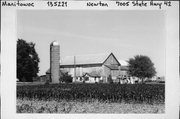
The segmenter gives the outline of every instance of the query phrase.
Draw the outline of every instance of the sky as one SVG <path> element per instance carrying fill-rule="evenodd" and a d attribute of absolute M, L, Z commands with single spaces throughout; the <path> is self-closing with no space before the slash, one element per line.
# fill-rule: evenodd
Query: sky
<path fill-rule="evenodd" d="M 17 37 L 26 41 L 35 43 L 37 45 L 35 47 L 40 59 L 39 68 L 40 68 L 39 75 L 44 75 L 50 65 L 49 60 L 50 60 L 49 55 L 50 43 L 56 40 L 60 45 L 60 57 L 76 55 L 90 54 L 109 53 L 113 53 L 118 60 L 127 60 L 134 57 L 136 55 L 145 55 L 151 58 L 152 62 L 153 62 L 157 72 L 157 76 L 165 76 L 165 52 L 166 38 L 165 36 L 166 32 L 165 15 L 164 11 L 148 10 L 17 10 Z"/>

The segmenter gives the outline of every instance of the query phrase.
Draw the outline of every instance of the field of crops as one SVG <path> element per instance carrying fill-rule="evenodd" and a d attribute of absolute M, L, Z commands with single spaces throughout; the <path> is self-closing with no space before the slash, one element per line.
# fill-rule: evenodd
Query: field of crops
<path fill-rule="evenodd" d="M 88 102 L 90 101 L 97 100 L 101 102 L 122 103 L 130 103 L 128 104 L 134 103 L 139 104 L 143 103 L 152 104 L 164 104 L 165 100 L 165 85 L 163 84 L 112 84 L 53 84 L 49 85 L 45 85 L 17 86 L 17 99 L 24 100 L 30 100 L 57 101 L 62 101 L 60 100 L 73 101 Z"/>

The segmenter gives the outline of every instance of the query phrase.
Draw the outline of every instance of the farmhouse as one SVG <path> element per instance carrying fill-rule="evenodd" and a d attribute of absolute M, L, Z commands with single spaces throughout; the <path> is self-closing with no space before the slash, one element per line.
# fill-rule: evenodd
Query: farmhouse
<path fill-rule="evenodd" d="M 61 58 L 60 63 L 60 72 L 68 72 L 73 78 L 73 82 L 82 82 L 84 81 L 83 78 L 86 78 L 85 82 L 100 82 L 107 83 L 108 81 L 108 77 L 111 76 L 114 83 L 119 81 L 118 77 L 122 74 L 124 74 L 126 68 L 124 67 L 122 67 L 123 68 L 121 72 L 121 68 L 121 65 L 113 53 L 106 54 L 106 53 L 104 54 L 97 54 L 83 55 L 71 56 L 67 56 L 63 58 Z M 50 71 L 49 69 L 46 73 L 47 77 L 51 76 L 50 75 Z"/>

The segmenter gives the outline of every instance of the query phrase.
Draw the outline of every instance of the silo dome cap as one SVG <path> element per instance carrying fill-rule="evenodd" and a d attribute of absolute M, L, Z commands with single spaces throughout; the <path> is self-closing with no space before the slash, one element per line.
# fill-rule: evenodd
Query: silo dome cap
<path fill-rule="evenodd" d="M 51 45 L 56 46 L 60 45 L 59 44 L 57 41 L 53 41 L 51 44 Z"/>

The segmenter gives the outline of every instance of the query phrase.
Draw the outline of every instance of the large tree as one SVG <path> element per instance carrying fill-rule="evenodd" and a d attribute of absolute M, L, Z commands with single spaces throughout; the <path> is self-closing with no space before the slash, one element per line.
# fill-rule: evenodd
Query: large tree
<path fill-rule="evenodd" d="M 33 81 L 33 77 L 36 77 L 38 72 L 39 72 L 39 66 L 38 68 L 39 59 L 38 55 L 35 49 L 35 44 L 31 42 L 29 43 L 22 39 L 18 39 L 17 44 L 17 77 L 19 80 L 20 81 L 27 82 L 31 82 Z"/>
<path fill-rule="evenodd" d="M 138 55 L 137 54 L 134 58 L 130 58 L 128 62 L 129 63 L 128 68 L 128 74 L 131 76 L 137 77 L 142 80 L 142 84 L 143 83 L 145 78 L 151 78 L 156 75 L 156 71 L 154 65 L 154 64 L 148 56 Z"/>

